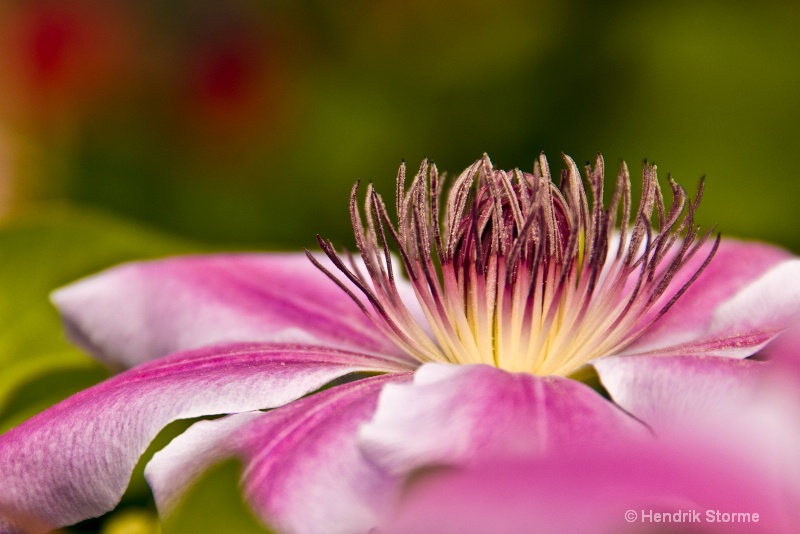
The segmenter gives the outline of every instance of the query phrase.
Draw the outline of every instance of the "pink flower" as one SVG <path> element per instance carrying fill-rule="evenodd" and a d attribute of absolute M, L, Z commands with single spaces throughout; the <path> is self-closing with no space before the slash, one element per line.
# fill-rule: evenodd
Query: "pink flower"
<path fill-rule="evenodd" d="M 681 428 L 693 410 L 676 411 L 666 408 L 702 404 L 710 389 L 725 398 L 746 386 L 763 363 L 747 359 L 793 322 L 800 307 L 800 262 L 785 252 L 766 245 L 707 239 L 693 224 L 697 205 L 672 181 L 673 206 L 665 207 L 653 166 L 645 165 L 642 202 L 632 211 L 628 173 L 624 164 L 608 209 L 602 203 L 603 159 L 586 172 L 593 200 L 590 204 L 575 164 L 567 157 L 560 188 L 553 186 L 544 156 L 531 173 L 498 171 L 485 156 L 456 178 L 440 211 L 441 180 L 435 167 L 424 164 L 408 189 L 403 166 L 398 179 L 397 223 L 392 223 L 382 199 L 368 186 L 363 226 L 353 188 L 351 211 L 360 256 L 339 256 L 331 243 L 320 240 L 325 256 L 286 254 L 191 257 L 125 265 L 68 286 L 52 295 L 73 340 L 110 365 L 131 369 L 78 394 L 0 436 L 0 508 L 53 527 L 110 511 L 120 499 L 136 462 L 156 434 L 172 420 L 218 414 L 230 416 L 197 423 L 154 456 L 145 472 L 160 508 L 168 511 L 175 498 L 207 465 L 226 455 L 240 455 L 245 461 L 243 486 L 252 506 L 266 522 L 284 532 L 365 532 L 379 524 L 396 497 L 399 480 L 419 468 L 444 465 L 479 466 L 485 460 L 555 462 L 567 455 L 590 458 L 650 442 L 670 421 Z M 401 278 L 389 252 L 389 241 L 396 243 L 410 283 Z M 651 213 L 657 213 L 658 229 L 650 226 Z M 621 230 L 613 230 L 620 210 Z"/>

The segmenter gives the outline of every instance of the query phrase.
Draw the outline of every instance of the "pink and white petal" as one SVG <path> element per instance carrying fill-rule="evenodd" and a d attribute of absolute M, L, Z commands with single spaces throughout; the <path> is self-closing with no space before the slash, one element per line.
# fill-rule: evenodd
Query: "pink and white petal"
<path fill-rule="evenodd" d="M 159 512 L 163 516 L 167 516 L 178 503 L 183 494 L 208 468 L 225 459 L 237 455 L 231 437 L 238 431 L 262 417 L 264 412 L 256 411 L 231 414 L 217 419 L 197 422 L 155 454 L 145 467 L 144 476 L 150 486 Z"/>
<path fill-rule="evenodd" d="M 770 365 L 770 369 L 775 381 L 781 385 L 774 389 L 784 396 L 789 404 L 800 408 L 800 325 L 785 331 L 770 343 L 759 353 L 759 357 L 766 359 Z"/>
<path fill-rule="evenodd" d="M 594 446 L 612 446 L 630 439 L 650 439 L 647 428 L 583 383 L 559 377 L 539 377 L 528 374 L 514 374 L 484 365 L 464 365 L 426 364 L 416 371 L 413 384 L 388 384 L 382 391 L 375 415 L 360 431 L 361 447 L 374 461 L 392 473 L 399 474 L 428 465 L 457 465 L 477 461 L 488 455 L 535 457 L 546 455 L 555 450 L 580 450 Z"/>
<path fill-rule="evenodd" d="M 102 360 L 115 366 L 127 367 L 175 352 L 218 343 L 237 342 L 266 342 L 297 343 L 330 346 L 390 355 L 396 359 L 409 359 L 392 342 L 385 338 L 348 295 L 312 264 L 303 253 L 193 256 L 125 264 L 67 286 L 53 293 L 52 300 L 62 313 L 68 334 L 72 340 Z M 319 261 L 326 265 L 327 258 L 319 257 Z M 409 284 L 398 279 L 401 287 Z"/>
<path fill-rule="evenodd" d="M 592 362 L 601 381 L 615 403 L 653 428 L 657 434 L 702 425 L 745 407 L 756 398 L 763 383 L 765 370 L 763 362 L 727 358 L 715 356 L 612 356 Z"/>
<path fill-rule="evenodd" d="M 232 438 L 240 430 L 258 420 L 265 412 L 254 411 L 233 414 L 217 419 L 197 422 L 154 455 L 145 468 L 144 475 L 152 491 L 159 513 L 166 517 L 178 503 L 183 494 L 208 468 L 225 459 L 235 456 L 236 452 Z"/>
<path fill-rule="evenodd" d="M 758 466 L 762 479 L 769 477 L 777 481 L 791 481 L 782 488 L 800 502 L 800 459 L 797 454 L 800 444 L 800 382 L 785 375 L 785 368 L 765 362 L 714 357 L 661 357 L 644 356 L 606 358 L 595 363 L 598 375 L 614 401 L 652 427 L 660 440 L 665 443 L 702 442 L 723 443 L 731 456 L 738 455 L 743 463 Z"/>
<path fill-rule="evenodd" d="M 800 311 L 800 285 L 790 282 L 800 274 L 800 262 L 784 250 L 768 245 L 726 239 L 722 241 L 716 255 L 697 279 L 664 315 L 660 318 L 638 339 L 624 350 L 623 354 L 709 354 L 743 357 L 751 355 L 783 329 L 787 327 Z M 643 321 L 648 323 L 654 314 L 676 294 L 698 269 L 711 249 L 707 244 L 675 277 L 666 292 Z"/>
<path fill-rule="evenodd" d="M 136 462 L 153 438 L 169 423 L 178 419 L 272 408 L 288 403 L 343 375 L 357 371 L 386 372 L 405 370 L 378 357 L 339 350 L 293 345 L 240 344 L 206 348 L 177 354 L 142 365 L 77 394 L 34 417 L 0 436 L 0 508 L 14 509 L 23 515 L 36 518 L 54 528 L 104 513 L 116 505 L 125 489 Z"/>
<path fill-rule="evenodd" d="M 796 368 L 795 374 L 800 378 L 800 317 L 796 325 L 782 333 L 774 339 L 759 352 L 759 356 L 765 359 L 778 361 Z"/>
<path fill-rule="evenodd" d="M 323 524 L 326 532 L 337 533 L 367 532 L 375 525 L 394 495 L 394 479 L 364 458 L 356 443 L 356 428 L 374 413 L 379 392 L 386 383 L 408 381 L 411 374 L 392 374 L 364 379 L 335 387 L 267 413 L 236 414 L 222 419 L 197 423 L 154 456 L 145 472 L 160 510 L 164 513 L 196 475 L 215 461 L 238 453 L 245 462 L 243 482 L 250 503 L 265 522 L 283 532 L 315 534 Z"/>
<path fill-rule="evenodd" d="M 492 532 L 523 534 L 534 532 L 578 532 L 590 534 L 615 534 L 650 532 L 668 522 L 668 532 L 686 532 L 731 533 L 790 533 L 796 530 L 800 501 L 783 501 L 769 480 L 763 480 L 756 468 L 728 456 L 725 445 L 700 447 L 687 446 L 674 448 L 652 443 L 624 444 L 618 449 L 588 450 L 578 454 L 555 451 L 550 455 L 532 460 L 498 458 L 474 466 L 427 472 L 412 477 L 393 514 L 386 518 L 381 532 L 392 534 L 412 532 L 435 532 L 439 534 L 464 534 Z M 717 513 L 747 513 L 737 523 Z M 665 520 L 655 514 L 671 514 Z"/>

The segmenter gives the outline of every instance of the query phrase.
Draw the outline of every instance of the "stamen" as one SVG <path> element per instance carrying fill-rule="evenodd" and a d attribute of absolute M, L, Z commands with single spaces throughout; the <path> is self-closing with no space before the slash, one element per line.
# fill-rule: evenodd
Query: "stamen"
<path fill-rule="evenodd" d="M 496 170 L 486 155 L 455 178 L 444 203 L 440 202 L 444 177 L 425 159 L 407 189 L 405 162 L 398 171 L 396 196 L 397 224 L 393 224 L 384 203 L 371 184 L 367 187 L 363 222 L 357 204 L 358 182 L 351 191 L 350 214 L 365 274 L 351 257 L 348 268 L 329 241 L 318 239 L 322 249 L 340 272 L 365 296 L 365 302 L 309 254 L 311 261 L 353 298 L 380 329 L 420 362 L 485 363 L 509 370 L 543 374 L 569 375 L 593 359 L 622 351 L 673 306 L 708 265 L 719 246 L 719 236 L 710 247 L 706 245 L 713 229 L 701 235 L 693 220 L 705 185 L 701 179 L 695 200 L 689 201 L 683 188 L 668 178 L 673 201 L 667 210 L 653 164 L 644 163 L 642 196 L 632 221 L 630 175 L 623 161 L 608 208 L 604 207 L 604 161 L 599 154 L 593 167 L 587 162 L 584 173 L 591 200 L 575 163 L 566 155 L 559 188 L 553 184 L 547 159 L 541 154 L 531 173 Z M 400 297 L 388 241 L 393 241 L 428 324 L 419 324 Z M 676 277 L 701 250 L 705 257 L 680 287 L 673 288 Z M 657 220 L 657 229 L 650 226 L 653 215 Z"/>

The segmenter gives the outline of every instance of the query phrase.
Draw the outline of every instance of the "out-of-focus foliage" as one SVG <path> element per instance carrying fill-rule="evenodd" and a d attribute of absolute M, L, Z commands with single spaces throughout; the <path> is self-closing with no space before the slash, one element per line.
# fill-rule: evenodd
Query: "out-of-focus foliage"
<path fill-rule="evenodd" d="M 270 530 L 259 522 L 243 501 L 240 493 L 239 480 L 241 473 L 241 465 L 235 461 L 225 461 L 206 472 L 187 492 L 175 510 L 167 517 L 163 527 L 163 534 L 193 534 L 199 532 L 234 532 L 238 534 L 270 534 Z"/>
<path fill-rule="evenodd" d="M 145 509 L 129 508 L 111 517 L 103 526 L 100 534 L 160 534 L 162 531 L 158 517 L 153 511 Z"/>

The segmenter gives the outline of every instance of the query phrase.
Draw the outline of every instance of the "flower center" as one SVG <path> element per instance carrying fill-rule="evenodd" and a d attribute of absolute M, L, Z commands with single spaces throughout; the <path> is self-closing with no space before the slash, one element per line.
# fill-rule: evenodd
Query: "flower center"
<path fill-rule="evenodd" d="M 687 278 L 675 276 L 706 243 L 712 231 L 700 235 L 693 218 L 703 191 L 702 180 L 695 201 L 687 201 L 685 190 L 670 179 L 673 201 L 667 211 L 653 165 L 645 163 L 641 201 L 631 221 L 630 176 L 623 162 L 609 207 L 603 205 L 604 164 L 599 154 L 594 168 L 586 165 L 586 181 L 592 196 L 591 208 L 577 165 L 566 155 L 559 188 L 552 182 L 547 161 L 542 154 L 531 173 L 495 170 L 486 155 L 455 179 L 441 208 L 443 177 L 425 160 L 407 190 L 405 164 L 401 165 L 397 181 L 397 224 L 392 223 L 382 199 L 369 184 L 366 195 L 364 225 L 356 202 L 358 183 L 351 192 L 350 211 L 363 269 L 346 253 L 347 263 L 336 253 L 331 241 L 317 240 L 337 268 L 367 297 L 371 310 L 335 276 L 309 255 L 312 261 L 342 287 L 385 334 L 421 362 L 484 363 L 515 372 L 528 372 L 541 375 L 569 375 L 596 358 L 620 352 L 668 310 L 707 266 L 719 245 L 719 236 Z M 397 287 L 389 247 L 389 237 L 395 243 L 425 317 L 415 317 L 404 304 Z M 622 213 L 619 231 L 614 230 L 620 209 Z M 650 225 L 655 210 L 657 214 L 657 229 Z"/>

